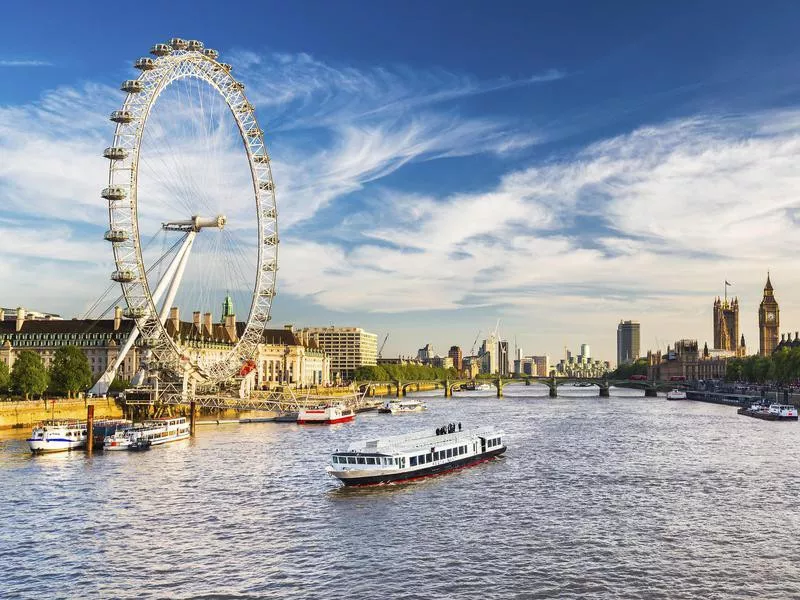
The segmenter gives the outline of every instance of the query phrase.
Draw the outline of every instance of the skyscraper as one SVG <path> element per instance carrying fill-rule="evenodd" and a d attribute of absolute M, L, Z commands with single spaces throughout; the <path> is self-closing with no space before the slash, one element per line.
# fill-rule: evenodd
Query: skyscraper
<path fill-rule="evenodd" d="M 640 323 L 629 320 L 627 321 L 620 321 L 617 332 L 617 365 L 627 364 L 633 362 L 639 358 L 640 354 Z"/>
<path fill-rule="evenodd" d="M 763 298 L 759 307 L 759 351 L 761 356 L 770 356 L 774 351 L 778 344 L 779 330 L 779 307 L 774 295 L 773 289 L 768 272 L 767 280 L 763 292 Z"/>
<path fill-rule="evenodd" d="M 504 340 L 500 340 L 497 345 L 498 351 L 498 372 L 501 376 L 505 376 L 509 375 L 509 364 L 508 341 Z"/>
<path fill-rule="evenodd" d="M 463 367 L 463 358 L 462 351 L 459 346 L 451 346 L 448 352 L 448 356 L 453 359 L 453 365 L 456 370 L 460 372 Z"/>
<path fill-rule="evenodd" d="M 591 353 L 589 344 L 585 343 L 581 344 L 581 352 L 580 352 L 584 359 L 585 360 L 587 360 L 591 358 Z"/>

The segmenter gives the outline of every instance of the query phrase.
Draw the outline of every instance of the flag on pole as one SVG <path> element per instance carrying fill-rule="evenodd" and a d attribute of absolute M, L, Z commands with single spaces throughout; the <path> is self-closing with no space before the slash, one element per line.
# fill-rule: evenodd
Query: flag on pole
<path fill-rule="evenodd" d="M 731 286 L 733 285 L 726 280 L 725 281 L 725 286 Z"/>

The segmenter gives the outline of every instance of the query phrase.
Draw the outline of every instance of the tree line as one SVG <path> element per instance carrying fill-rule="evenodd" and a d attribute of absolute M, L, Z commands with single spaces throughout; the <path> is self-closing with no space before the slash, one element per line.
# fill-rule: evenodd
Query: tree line
<path fill-rule="evenodd" d="M 615 370 L 608 373 L 607 377 L 610 379 L 628 379 L 634 375 L 647 375 L 648 371 L 648 365 L 647 358 L 640 358 L 632 362 L 619 365 Z"/>
<path fill-rule="evenodd" d="M 759 383 L 771 382 L 788 383 L 800 380 L 800 347 L 783 348 L 767 357 L 756 355 L 743 358 L 737 358 L 729 360 L 726 367 L 726 373 L 725 380 L 730 381 L 743 381 Z"/>
<path fill-rule="evenodd" d="M 69 398 L 89 388 L 93 382 L 93 377 L 87 356 L 77 346 L 65 346 L 57 349 L 54 354 L 52 364 L 48 370 L 39 354 L 31 350 L 23 350 L 18 353 L 10 371 L 5 362 L 0 362 L 0 395 L 13 394 L 22 395 L 26 400 L 34 396 L 42 396 L 46 393 L 61 395 L 65 395 Z M 118 387 L 125 382 L 115 381 L 111 388 Z"/>
<path fill-rule="evenodd" d="M 359 381 L 391 381 L 434 380 L 455 379 L 459 377 L 455 368 L 437 368 L 429 366 L 412 364 L 404 365 L 390 365 L 363 366 L 356 369 L 353 379 Z"/>

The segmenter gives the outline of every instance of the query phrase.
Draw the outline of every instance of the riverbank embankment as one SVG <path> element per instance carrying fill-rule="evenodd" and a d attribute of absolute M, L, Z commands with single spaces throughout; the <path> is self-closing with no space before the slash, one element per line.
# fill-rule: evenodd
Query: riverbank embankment
<path fill-rule="evenodd" d="M 113 398 L 73 399 L 56 398 L 58 399 L 8 401 L 0 402 L 0 429 L 6 429 L 28 427 L 43 420 L 54 419 L 86 419 L 87 413 L 87 405 L 92 404 L 95 408 L 94 419 L 113 418 L 123 418 L 123 410 Z"/>

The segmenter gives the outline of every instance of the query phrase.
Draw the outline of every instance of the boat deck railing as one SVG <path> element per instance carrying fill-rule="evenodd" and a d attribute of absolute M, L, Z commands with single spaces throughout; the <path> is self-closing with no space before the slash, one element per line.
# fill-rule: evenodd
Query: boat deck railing
<path fill-rule="evenodd" d="M 429 448 L 433 446 L 440 446 L 450 444 L 457 444 L 461 442 L 471 442 L 478 437 L 486 437 L 503 434 L 502 430 L 492 427 L 480 428 L 439 435 L 430 430 L 375 440 L 360 441 L 349 446 L 349 451 L 358 452 L 377 452 L 381 451 L 398 452 L 412 451 L 419 448 Z"/>

